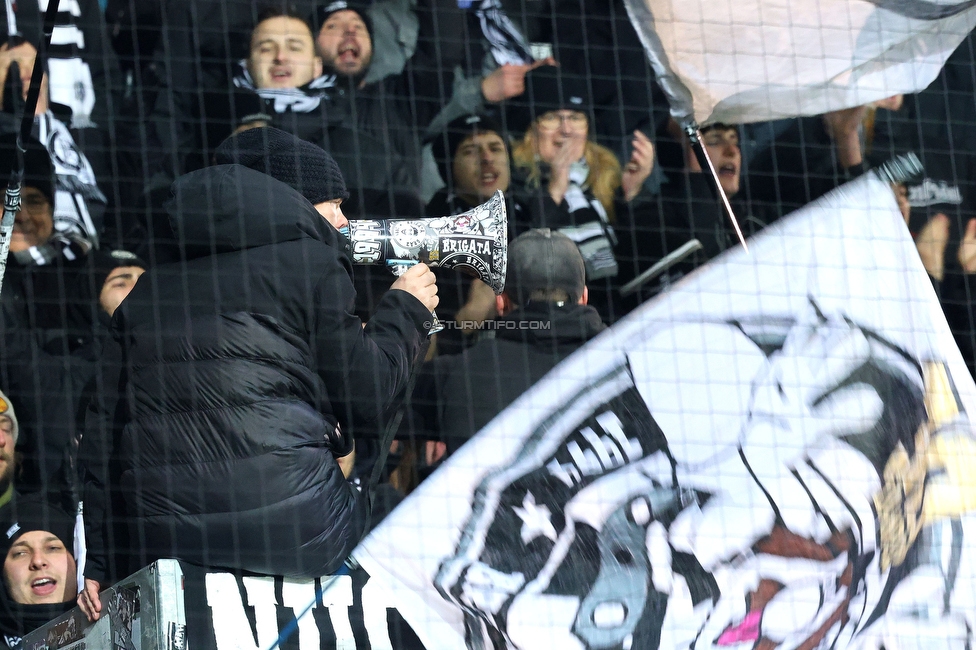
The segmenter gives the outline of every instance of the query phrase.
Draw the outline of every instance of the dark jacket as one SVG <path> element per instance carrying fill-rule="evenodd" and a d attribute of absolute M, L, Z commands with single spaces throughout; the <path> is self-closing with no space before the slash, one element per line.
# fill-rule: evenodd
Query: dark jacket
<path fill-rule="evenodd" d="M 558 306 L 547 303 L 531 303 L 496 320 L 495 338 L 484 340 L 459 355 L 439 357 L 425 366 L 418 379 L 413 401 L 415 431 L 418 435 L 445 439 L 451 452 L 470 438 L 560 362 L 606 328 L 595 308 L 587 305 Z"/>
<path fill-rule="evenodd" d="M 199 564 L 287 576 L 321 577 L 336 570 L 361 538 L 367 518 L 365 498 L 343 478 L 327 441 L 337 425 L 346 434 L 385 411 L 405 383 L 425 336 L 429 313 L 417 299 L 403 291 L 389 291 L 365 329 L 353 314 L 354 292 L 338 234 L 299 193 L 270 177 L 237 165 L 222 165 L 187 174 L 174 184 L 170 214 L 184 247 L 184 261 L 147 271 L 116 313 L 112 324 L 122 352 L 119 405 L 105 407 L 114 416 L 112 449 L 119 465 L 92 465 L 85 497 L 106 500 L 105 481 L 117 482 L 135 540 L 144 540 L 138 563 L 171 556 Z M 109 542 L 102 521 L 85 521 L 92 529 L 91 578 L 104 571 Z M 83 449 L 82 460 L 105 458 L 103 430 L 95 419 L 81 446 L 95 445 L 96 454 Z"/>
<path fill-rule="evenodd" d="M 72 434 L 77 395 L 70 378 L 73 372 L 69 353 L 90 342 L 98 295 L 92 288 L 87 256 L 78 248 L 53 239 L 49 244 L 10 254 L 0 296 L 0 384 L 17 408 L 22 433 L 16 447 L 22 458 L 19 484 L 27 490 L 48 490 L 59 469 L 64 450 Z"/>
<path fill-rule="evenodd" d="M 676 171 L 671 176 L 670 182 L 662 186 L 657 208 L 640 213 L 624 212 L 619 215 L 620 248 L 630 252 L 624 256 L 635 263 L 631 277 L 635 277 L 692 239 L 698 239 L 703 248 L 644 284 L 637 293 L 629 297 L 625 305 L 630 308 L 666 289 L 693 270 L 725 251 L 739 245 L 738 237 L 722 205 L 713 193 L 710 180 L 705 174 Z M 744 237 L 748 238 L 756 234 L 779 217 L 779 213 L 769 204 L 744 200 L 741 191 L 729 200 Z"/>
<path fill-rule="evenodd" d="M 618 247 L 619 239 L 616 223 L 612 223 L 605 209 L 586 184 L 582 185 L 581 200 L 569 203 L 569 191 L 560 203 L 556 204 L 548 192 L 550 166 L 539 162 L 541 174 L 538 185 L 528 183 L 528 172 L 525 168 L 513 167 L 511 193 L 523 209 L 514 216 L 510 216 L 509 232 L 514 238 L 531 228 L 552 228 L 569 236 L 579 247 L 587 268 L 587 284 L 590 294 L 589 304 L 595 307 L 605 321 L 612 324 L 626 314 L 619 299 L 619 287 L 630 278 L 620 274 L 622 250 Z M 616 215 L 637 209 L 645 197 L 635 201 L 633 205 L 626 203 L 619 188 L 614 197 L 614 210 Z"/>
<path fill-rule="evenodd" d="M 401 76 L 393 76 L 358 88 L 354 79 L 339 75 L 328 88 L 322 90 L 315 106 L 300 103 L 289 105 L 273 100 L 264 100 L 264 112 L 274 118 L 273 125 L 321 147 L 333 155 L 340 167 L 350 192 L 348 204 L 342 207 L 349 218 L 405 216 L 421 216 L 423 204 L 419 197 L 421 164 L 420 151 L 408 90 L 404 88 Z"/>

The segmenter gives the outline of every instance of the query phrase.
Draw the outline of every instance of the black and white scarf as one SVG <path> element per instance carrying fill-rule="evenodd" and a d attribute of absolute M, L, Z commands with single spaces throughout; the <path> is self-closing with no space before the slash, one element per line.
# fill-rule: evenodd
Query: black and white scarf
<path fill-rule="evenodd" d="M 82 238 L 92 247 L 98 247 L 99 225 L 108 200 L 98 187 L 93 169 L 85 154 L 79 149 L 66 125 L 55 117 L 51 110 L 35 118 L 38 140 L 44 145 L 51 159 L 56 176 L 55 197 L 53 209 L 54 230 L 69 239 Z"/>
<path fill-rule="evenodd" d="M 558 228 L 559 232 L 564 234 L 576 243 L 585 262 L 587 281 L 616 276 L 619 269 L 613 250 L 616 238 L 603 205 L 590 191 L 587 182 L 590 169 L 583 158 L 572 165 L 569 172 L 569 182 L 564 198 L 568 208 L 571 225 Z M 594 212 L 597 218 L 592 219 Z"/>
<path fill-rule="evenodd" d="M 482 0 L 475 12 L 480 21 L 483 34 L 489 45 L 492 54 L 498 66 L 507 65 L 529 64 L 535 61 L 529 45 L 521 32 L 507 15 L 501 5 L 500 0 Z"/>
<path fill-rule="evenodd" d="M 81 8 L 77 2 L 61 2 L 47 53 L 47 70 L 49 74 L 49 101 L 71 108 L 71 128 L 79 129 L 96 127 L 91 118 L 96 100 L 91 68 L 84 58 L 87 54 L 85 43 L 85 35 L 80 26 Z M 17 0 L 5 0 L 6 8 L 8 36 L 18 34 L 17 11 Z M 48 5 L 48 0 L 37 0 L 38 8 L 43 15 Z"/>
<path fill-rule="evenodd" d="M 278 114 L 287 112 L 304 113 L 310 112 L 318 108 L 330 89 L 335 88 L 337 78 L 335 74 L 322 75 L 300 88 L 280 89 L 276 88 L 260 89 L 256 88 L 252 77 L 247 69 L 246 60 L 242 60 L 238 62 L 239 70 L 233 81 L 235 87 L 253 91 L 265 100 L 271 102 L 273 111 Z"/>
<path fill-rule="evenodd" d="M 23 266 L 45 266 L 55 263 L 60 257 L 72 262 L 85 256 L 90 249 L 89 243 L 80 238 L 66 236 L 60 233 L 55 233 L 48 241 L 24 250 L 9 253 Z"/>

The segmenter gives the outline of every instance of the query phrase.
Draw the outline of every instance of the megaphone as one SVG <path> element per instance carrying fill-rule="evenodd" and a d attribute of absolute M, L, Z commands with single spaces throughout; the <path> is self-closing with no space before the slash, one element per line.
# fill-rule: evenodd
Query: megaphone
<path fill-rule="evenodd" d="M 434 268 L 454 269 L 474 275 L 500 295 L 504 289 L 507 264 L 508 225 L 506 205 L 502 191 L 497 191 L 488 201 L 464 213 L 450 216 L 406 219 L 350 220 L 347 237 L 350 241 L 353 263 L 359 265 L 386 265 L 396 274 L 419 262 L 423 262 Z"/>

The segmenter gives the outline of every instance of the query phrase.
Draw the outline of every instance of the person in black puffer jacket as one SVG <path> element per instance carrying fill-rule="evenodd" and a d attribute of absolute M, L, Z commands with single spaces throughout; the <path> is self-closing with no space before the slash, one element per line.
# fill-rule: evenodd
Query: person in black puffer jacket
<path fill-rule="evenodd" d="M 436 299 L 433 274 L 421 264 L 397 280 L 366 327 L 352 314 L 355 297 L 343 240 L 321 211 L 331 205 L 335 214 L 346 189 L 332 157 L 304 142 L 271 159 L 269 173 L 284 178 L 281 167 L 291 164 L 301 178 L 326 185 L 315 202 L 271 176 L 237 164 L 219 165 L 187 174 L 174 183 L 169 213 L 182 245 L 182 261 L 148 270 L 114 315 L 113 330 L 120 343 L 119 399 L 90 409 L 80 456 L 86 467 L 85 501 L 89 551 L 83 607 L 96 612 L 98 586 L 112 574 L 113 496 L 122 495 L 136 568 L 167 556 L 206 566 L 302 578 L 324 576 L 338 569 L 362 536 L 368 515 L 364 496 L 346 482 L 337 460 L 353 428 L 385 411 L 403 387 L 421 350 Z"/>

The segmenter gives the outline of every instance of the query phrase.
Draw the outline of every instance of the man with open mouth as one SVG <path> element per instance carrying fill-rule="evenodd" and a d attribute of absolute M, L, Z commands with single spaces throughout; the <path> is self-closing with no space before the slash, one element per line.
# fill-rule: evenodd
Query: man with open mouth
<path fill-rule="evenodd" d="M 74 607 L 78 590 L 77 585 L 74 539 L 74 518 L 38 495 L 18 500 L 16 520 L 5 530 L 0 531 L 0 543 L 4 544 L 3 579 L 4 587 L 0 592 L 0 632 L 7 647 L 15 647 L 23 636 Z"/>

